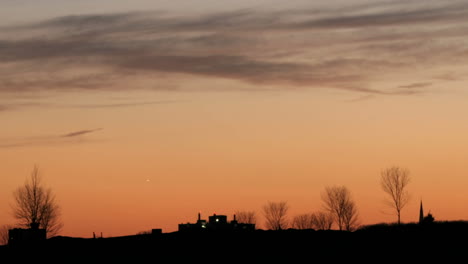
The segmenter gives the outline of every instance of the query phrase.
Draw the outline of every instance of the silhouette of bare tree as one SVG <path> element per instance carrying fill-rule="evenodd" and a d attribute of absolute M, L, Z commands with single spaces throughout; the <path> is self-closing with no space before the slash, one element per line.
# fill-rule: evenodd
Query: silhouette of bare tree
<path fill-rule="evenodd" d="M 397 216 L 397 223 L 400 224 L 402 210 L 410 199 L 409 193 L 407 192 L 406 188 L 410 181 L 409 171 L 407 169 L 395 166 L 383 170 L 381 173 L 381 186 L 384 192 L 390 196 L 390 200 L 386 202 L 388 205 L 396 210 Z"/>
<path fill-rule="evenodd" d="M 333 215 L 338 226 L 339 230 L 343 230 L 352 231 L 356 227 L 357 223 L 357 211 L 356 206 L 353 200 L 352 200 L 350 191 L 344 186 L 335 186 L 331 187 L 326 187 L 325 191 L 322 195 L 322 200 L 323 200 L 325 209 Z"/>
<path fill-rule="evenodd" d="M 63 225 L 59 220 L 60 214 L 60 207 L 55 201 L 55 196 L 50 189 L 46 188 L 42 185 L 38 167 L 34 166 L 31 175 L 30 180 L 26 181 L 24 185 L 15 190 L 13 194 L 15 203 L 13 206 L 13 215 L 19 222 L 19 226 L 29 227 L 33 228 L 34 227 L 45 229 L 48 237 L 56 235 L 61 229 Z"/>
<path fill-rule="evenodd" d="M 330 230 L 332 226 L 334 221 L 334 217 L 330 212 L 326 212 L 320 211 L 321 212 L 317 212 L 312 215 L 313 228 L 319 230 Z"/>
<path fill-rule="evenodd" d="M 256 215 L 254 211 L 238 211 L 234 214 L 236 214 L 236 219 L 238 223 L 251 224 L 256 224 Z"/>
<path fill-rule="evenodd" d="M 287 213 L 289 209 L 287 202 L 283 201 L 279 202 L 269 202 L 263 206 L 263 212 L 266 219 L 266 228 L 269 229 L 276 230 L 280 230 L 287 229 L 288 227 Z"/>
<path fill-rule="evenodd" d="M 350 200 L 345 204 L 345 205 L 343 209 L 343 221 L 344 227 L 346 231 L 352 231 L 356 230 L 359 226 L 358 219 L 358 215 L 357 208 L 355 204 L 355 203 Z"/>
<path fill-rule="evenodd" d="M 12 226 L 8 225 L 4 225 L 0 227 L 0 245 L 7 245 L 9 240 L 9 230 L 13 228 Z"/>
<path fill-rule="evenodd" d="M 301 214 L 293 217 L 292 222 L 292 227 L 296 229 L 313 229 L 314 227 L 314 214 Z"/>

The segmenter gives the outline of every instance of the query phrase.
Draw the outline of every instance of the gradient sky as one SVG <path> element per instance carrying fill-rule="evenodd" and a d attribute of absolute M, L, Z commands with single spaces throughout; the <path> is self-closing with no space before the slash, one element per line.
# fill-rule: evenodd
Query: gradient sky
<path fill-rule="evenodd" d="M 468 45 L 468 1 L 286 1 L 280 0 L 258 1 L 196 0 L 188 1 L 139 0 L 129 1 L 0 0 L 0 178 L 0 225 L 14 224 L 10 208 L 13 190 L 24 184 L 35 164 L 39 167 L 45 185 L 53 190 L 62 209 L 62 235 L 88 237 L 94 232 L 109 236 L 129 235 L 159 227 L 165 232 L 176 231 L 179 223 L 195 222 L 199 211 L 205 219 L 214 212 L 227 215 L 229 221 L 236 211 L 256 211 L 258 228 L 264 227 L 261 207 L 269 201 L 286 201 L 290 207 L 288 217 L 322 210 L 321 194 L 327 186 L 344 185 L 350 190 L 356 203 L 361 225 L 396 221 L 396 214 L 383 202 L 387 198 L 380 186 L 380 170 L 393 165 L 409 168 L 411 180 L 408 189 L 412 198 L 402 212 L 402 222 L 417 221 L 421 198 L 426 212 L 431 212 L 436 220 L 468 220 Z"/>

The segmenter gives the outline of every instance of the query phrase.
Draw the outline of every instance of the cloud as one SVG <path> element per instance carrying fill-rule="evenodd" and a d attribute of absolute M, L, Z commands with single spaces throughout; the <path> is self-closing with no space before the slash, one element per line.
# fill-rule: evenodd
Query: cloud
<path fill-rule="evenodd" d="M 26 108 L 68 108 L 91 109 L 101 109 L 124 108 L 128 107 L 149 106 L 154 105 L 169 104 L 174 103 L 180 101 L 172 100 L 161 100 L 159 101 L 140 101 L 135 102 L 131 101 L 130 102 L 126 102 L 112 103 L 114 102 L 106 103 L 84 104 L 62 104 L 56 103 L 32 101 L 28 102 L 13 102 L 6 104 L 0 106 L 0 112 L 5 111 L 11 111 L 18 110 Z"/>
<path fill-rule="evenodd" d="M 36 102 L 14 102 L 12 103 L 8 103 L 1 105 L 0 106 L 0 112 L 5 111 L 12 111 L 27 107 L 38 107 L 47 105 L 42 103 Z"/>
<path fill-rule="evenodd" d="M 447 73 L 446 73 L 436 76 L 434 76 L 435 79 L 447 81 L 455 81 L 463 79 L 463 78 L 466 75 L 463 75 L 463 77 L 459 76 L 451 72 Z"/>
<path fill-rule="evenodd" d="M 399 86 L 399 88 L 410 89 L 422 88 L 427 87 L 432 85 L 432 83 L 426 82 L 422 82 L 418 83 L 412 83 L 407 85 L 403 85 Z"/>
<path fill-rule="evenodd" d="M 176 102 L 177 101 L 166 100 L 164 101 L 155 101 L 139 102 L 121 103 L 117 103 L 89 104 L 79 104 L 65 105 L 62 107 L 75 108 L 112 108 L 131 107 L 140 106 L 153 105 L 164 104 L 168 104 Z"/>
<path fill-rule="evenodd" d="M 101 130 L 103 128 L 96 128 L 98 129 L 85 130 L 81 130 L 68 133 L 60 136 L 61 137 L 75 137 L 90 133 Z"/>
<path fill-rule="evenodd" d="M 370 100 L 376 97 L 374 96 L 376 95 L 371 94 L 367 95 L 359 96 L 359 97 L 347 100 L 344 101 L 346 102 L 353 103 L 358 102 Z"/>
<path fill-rule="evenodd" d="M 378 87 L 373 80 L 419 67 L 424 64 L 440 67 L 463 65 L 467 63 L 459 59 L 467 52 L 462 38 L 468 33 L 468 3 L 461 1 L 439 2 L 393 1 L 335 8 L 270 11 L 247 9 L 190 16 L 148 11 L 110 14 L 64 16 L 34 23 L 4 27 L 0 36 L 0 68 L 3 74 L 0 84 L 0 93 L 12 92 L 88 90 L 138 89 L 127 84 L 144 79 L 153 84 L 161 75 L 176 82 L 179 74 L 208 79 L 223 78 L 247 83 L 259 89 L 272 86 L 287 88 L 293 87 L 312 89 L 317 87 L 339 89 L 372 94 L 415 94 L 408 91 L 397 91 Z M 149 89 L 168 89 L 165 85 L 158 86 L 148 85 Z M 180 90 L 189 88 L 173 86 Z"/>
<path fill-rule="evenodd" d="M 22 142 L 18 143 L 4 143 L 0 144 L 0 148 L 9 148 L 20 147 L 24 146 L 31 145 L 31 143 L 29 142 Z M 33 143 L 32 143 L 33 146 L 35 144 Z"/>
<path fill-rule="evenodd" d="M 90 140 L 83 138 L 84 135 L 98 131 L 103 129 L 101 127 L 96 129 L 91 129 L 75 131 L 68 133 L 60 135 L 49 135 L 33 137 L 15 138 L 6 139 L 2 139 L 0 144 L 0 148 L 11 148 L 33 146 L 51 146 L 67 144 L 73 144 L 80 143 L 89 142 Z"/>
<path fill-rule="evenodd" d="M 407 26 L 416 24 L 431 25 L 447 22 L 458 22 L 466 18 L 467 13 L 466 9 L 468 6 L 467 2 L 454 2 L 449 4 L 435 5 L 435 2 L 428 2 L 425 6 L 414 5 L 414 2 L 409 1 L 396 8 L 378 11 L 371 13 L 355 13 L 341 15 L 309 20 L 295 24 L 293 27 L 330 29 L 333 28 L 363 28 L 389 26 Z M 375 3 L 372 7 L 376 7 Z"/>

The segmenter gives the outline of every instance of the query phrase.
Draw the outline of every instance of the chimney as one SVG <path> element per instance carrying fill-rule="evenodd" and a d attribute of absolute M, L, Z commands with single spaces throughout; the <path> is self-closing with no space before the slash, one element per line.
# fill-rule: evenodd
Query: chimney
<path fill-rule="evenodd" d="M 201 215 L 199 211 L 198 216 L 198 221 L 202 220 L 201 219 Z"/>
<path fill-rule="evenodd" d="M 34 221 L 30 223 L 30 229 L 35 229 L 35 230 L 39 229 L 40 224 Z"/>

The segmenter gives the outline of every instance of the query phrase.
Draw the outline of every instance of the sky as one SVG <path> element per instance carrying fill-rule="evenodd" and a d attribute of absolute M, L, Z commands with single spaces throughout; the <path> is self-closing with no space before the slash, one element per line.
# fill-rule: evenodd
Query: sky
<path fill-rule="evenodd" d="M 420 200 L 436 220 L 468 220 L 468 114 L 468 1 L 377 1 L 349 0 L 345 1 L 271 0 L 258 1 L 196 0 L 179 1 L 147 0 L 122 1 L 114 0 L 0 0 L 0 170 L 0 225 L 15 224 L 11 212 L 14 190 L 23 185 L 37 164 L 44 185 L 52 190 L 60 207 L 63 236 L 92 237 L 93 232 L 107 236 L 130 235 L 158 228 L 165 232 L 177 231 L 179 223 L 196 222 L 198 212 L 205 219 L 214 213 L 227 215 L 229 221 L 237 211 L 254 211 L 257 217 L 257 228 L 264 228 L 262 206 L 269 202 L 286 201 L 289 206 L 288 217 L 323 210 L 321 195 L 327 186 L 346 186 L 357 206 L 359 224 L 396 223 L 396 212 L 384 203 L 387 198 L 380 185 L 380 172 L 391 165 L 408 168 L 411 180 L 407 189 L 412 197 L 401 213 L 401 222 L 418 221 Z"/>

